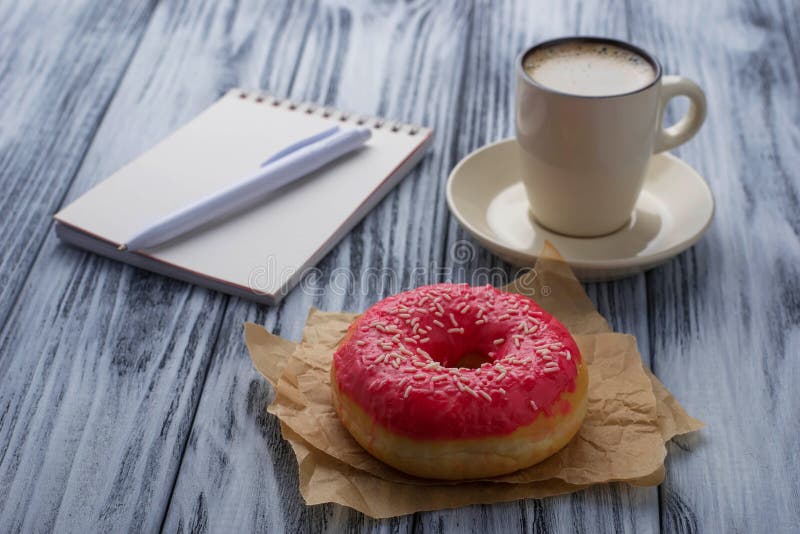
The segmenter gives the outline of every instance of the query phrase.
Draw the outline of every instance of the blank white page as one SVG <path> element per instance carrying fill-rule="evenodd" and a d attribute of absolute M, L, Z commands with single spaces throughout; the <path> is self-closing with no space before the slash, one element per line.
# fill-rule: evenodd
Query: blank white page
<path fill-rule="evenodd" d="M 354 217 L 361 217 L 370 197 L 406 164 L 419 158 L 431 135 L 430 130 L 405 126 L 395 131 L 388 124 L 372 129 L 372 137 L 363 148 L 334 162 L 255 207 L 153 249 L 144 252 L 153 258 L 200 276 L 245 288 L 254 287 L 265 294 L 274 294 L 311 261 L 315 261 L 340 238 Z M 291 109 L 286 102 L 274 106 L 271 98 L 259 103 L 254 95 L 245 97 L 237 90 L 232 91 L 181 129 L 89 191 L 56 215 L 57 220 L 100 239 L 119 244 L 147 225 L 247 175 L 271 154 L 292 143 L 337 124 L 347 125 L 337 112 L 325 118 L 320 111 L 306 113 L 305 108 Z"/>

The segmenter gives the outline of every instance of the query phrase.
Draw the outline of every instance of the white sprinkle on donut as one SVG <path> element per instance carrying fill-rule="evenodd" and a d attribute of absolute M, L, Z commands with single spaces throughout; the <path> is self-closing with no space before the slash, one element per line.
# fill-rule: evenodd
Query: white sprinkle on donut
<path fill-rule="evenodd" d="M 545 367 L 543 370 L 544 373 L 549 373 L 558 372 L 560 368 L 556 367 Z"/>
<path fill-rule="evenodd" d="M 533 409 L 533 410 L 538 411 L 538 406 L 535 401 L 531 400 L 530 403 L 530 404 Z"/>
<path fill-rule="evenodd" d="M 451 312 L 449 315 L 449 317 L 454 327 L 459 327 L 459 324 L 456 319 L 453 313 Z"/>
<path fill-rule="evenodd" d="M 499 364 L 495 364 L 495 368 L 500 372 L 499 376 L 495 379 L 500 379 L 506 375 L 508 370 L 502 365 L 498 363 Z"/>
<path fill-rule="evenodd" d="M 405 390 L 404 394 L 404 398 L 408 398 L 409 395 L 413 388 L 410 384 Z"/>
<path fill-rule="evenodd" d="M 505 342 L 505 339 L 503 338 L 497 338 L 499 339 L 495 339 L 493 342 L 494 345 L 499 345 Z"/>
<path fill-rule="evenodd" d="M 443 328 L 446 326 L 441 321 L 434 319 L 432 322 L 437 326 Z"/>
<path fill-rule="evenodd" d="M 476 398 L 478 398 L 478 396 L 477 392 L 476 392 L 468 386 L 462 386 L 464 391 L 468 393 Z"/>
<path fill-rule="evenodd" d="M 491 402 L 492 399 L 491 396 L 484 391 L 482 390 L 478 391 L 478 393 L 486 399 L 486 400 Z"/>
<path fill-rule="evenodd" d="M 465 330 L 462 328 L 451 328 L 446 331 L 449 333 L 456 333 L 463 334 Z"/>

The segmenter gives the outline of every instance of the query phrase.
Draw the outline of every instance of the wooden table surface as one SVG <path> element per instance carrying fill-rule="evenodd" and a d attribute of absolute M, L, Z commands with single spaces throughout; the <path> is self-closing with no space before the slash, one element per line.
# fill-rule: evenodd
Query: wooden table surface
<path fill-rule="evenodd" d="M 800 468 L 798 463 L 800 354 L 800 5 L 796 0 L 613 2 L 424 2 L 192 0 L 131 1 L 127 0 L 1 0 L 0 5 L 0 366 L 0 529 L 4 531 L 313 531 L 465 531 L 790 532 L 800 525 Z M 708 122 L 694 140 L 675 151 L 705 176 L 718 202 L 714 224 L 697 246 L 648 273 L 617 282 L 588 284 L 586 289 L 616 330 L 636 334 L 644 359 L 691 413 L 709 423 L 705 431 L 670 442 L 666 480 L 658 489 L 609 485 L 562 497 L 422 513 L 378 522 L 336 505 L 305 506 L 299 494 L 296 463 L 273 418 L 264 412 L 273 391 L 252 367 L 243 343 L 242 322 L 254 321 L 285 337 L 298 339 L 308 308 L 359 311 L 397 288 L 383 287 L 333 291 L 335 269 L 392 268 L 404 287 L 441 280 L 426 267 L 459 265 L 462 280 L 479 268 L 513 269 L 476 245 L 473 258 L 453 259 L 452 245 L 470 239 L 449 214 L 444 201 L 445 178 L 456 162 L 478 146 L 513 135 L 512 60 L 525 45 L 565 34 L 598 34 L 630 40 L 656 53 L 667 71 L 691 77 L 706 89 L 709 106 Z M 265 307 L 144 272 L 60 244 L 52 231 L 52 214 L 194 116 L 235 85 L 434 127 L 435 145 L 419 167 L 319 264 L 322 273 L 275 307 Z"/>

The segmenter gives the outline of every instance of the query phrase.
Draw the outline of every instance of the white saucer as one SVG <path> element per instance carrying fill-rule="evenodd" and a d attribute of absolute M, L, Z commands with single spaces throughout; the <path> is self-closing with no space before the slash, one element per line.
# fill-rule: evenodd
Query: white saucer
<path fill-rule="evenodd" d="M 678 158 L 669 154 L 660 154 L 653 157 L 643 189 L 629 224 L 615 233 L 595 238 L 574 238 L 555 233 L 540 226 L 530 216 L 524 187 L 520 180 L 519 149 L 514 139 L 508 139 L 484 147 L 470 154 L 457 165 L 448 178 L 447 199 L 450 210 L 460 223 L 485 247 L 513 265 L 532 266 L 546 239 L 555 246 L 582 280 L 605 280 L 623 277 L 647 270 L 678 254 L 697 242 L 713 219 L 714 201 L 710 189 L 697 172 Z"/>

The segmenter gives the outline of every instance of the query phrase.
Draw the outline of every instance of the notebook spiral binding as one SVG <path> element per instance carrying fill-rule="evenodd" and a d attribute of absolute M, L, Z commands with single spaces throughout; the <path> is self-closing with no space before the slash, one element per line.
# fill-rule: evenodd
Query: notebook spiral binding
<path fill-rule="evenodd" d="M 287 109 L 300 111 L 310 115 L 316 114 L 325 118 L 337 119 L 341 122 L 351 122 L 356 125 L 370 127 L 376 129 L 386 128 L 393 132 L 402 132 L 412 136 L 416 135 L 422 128 L 416 125 L 392 121 L 368 115 L 355 114 L 308 102 L 299 102 L 279 97 L 258 91 L 245 91 L 237 89 L 230 92 L 238 96 L 239 98 L 277 107 L 283 107 Z"/>

